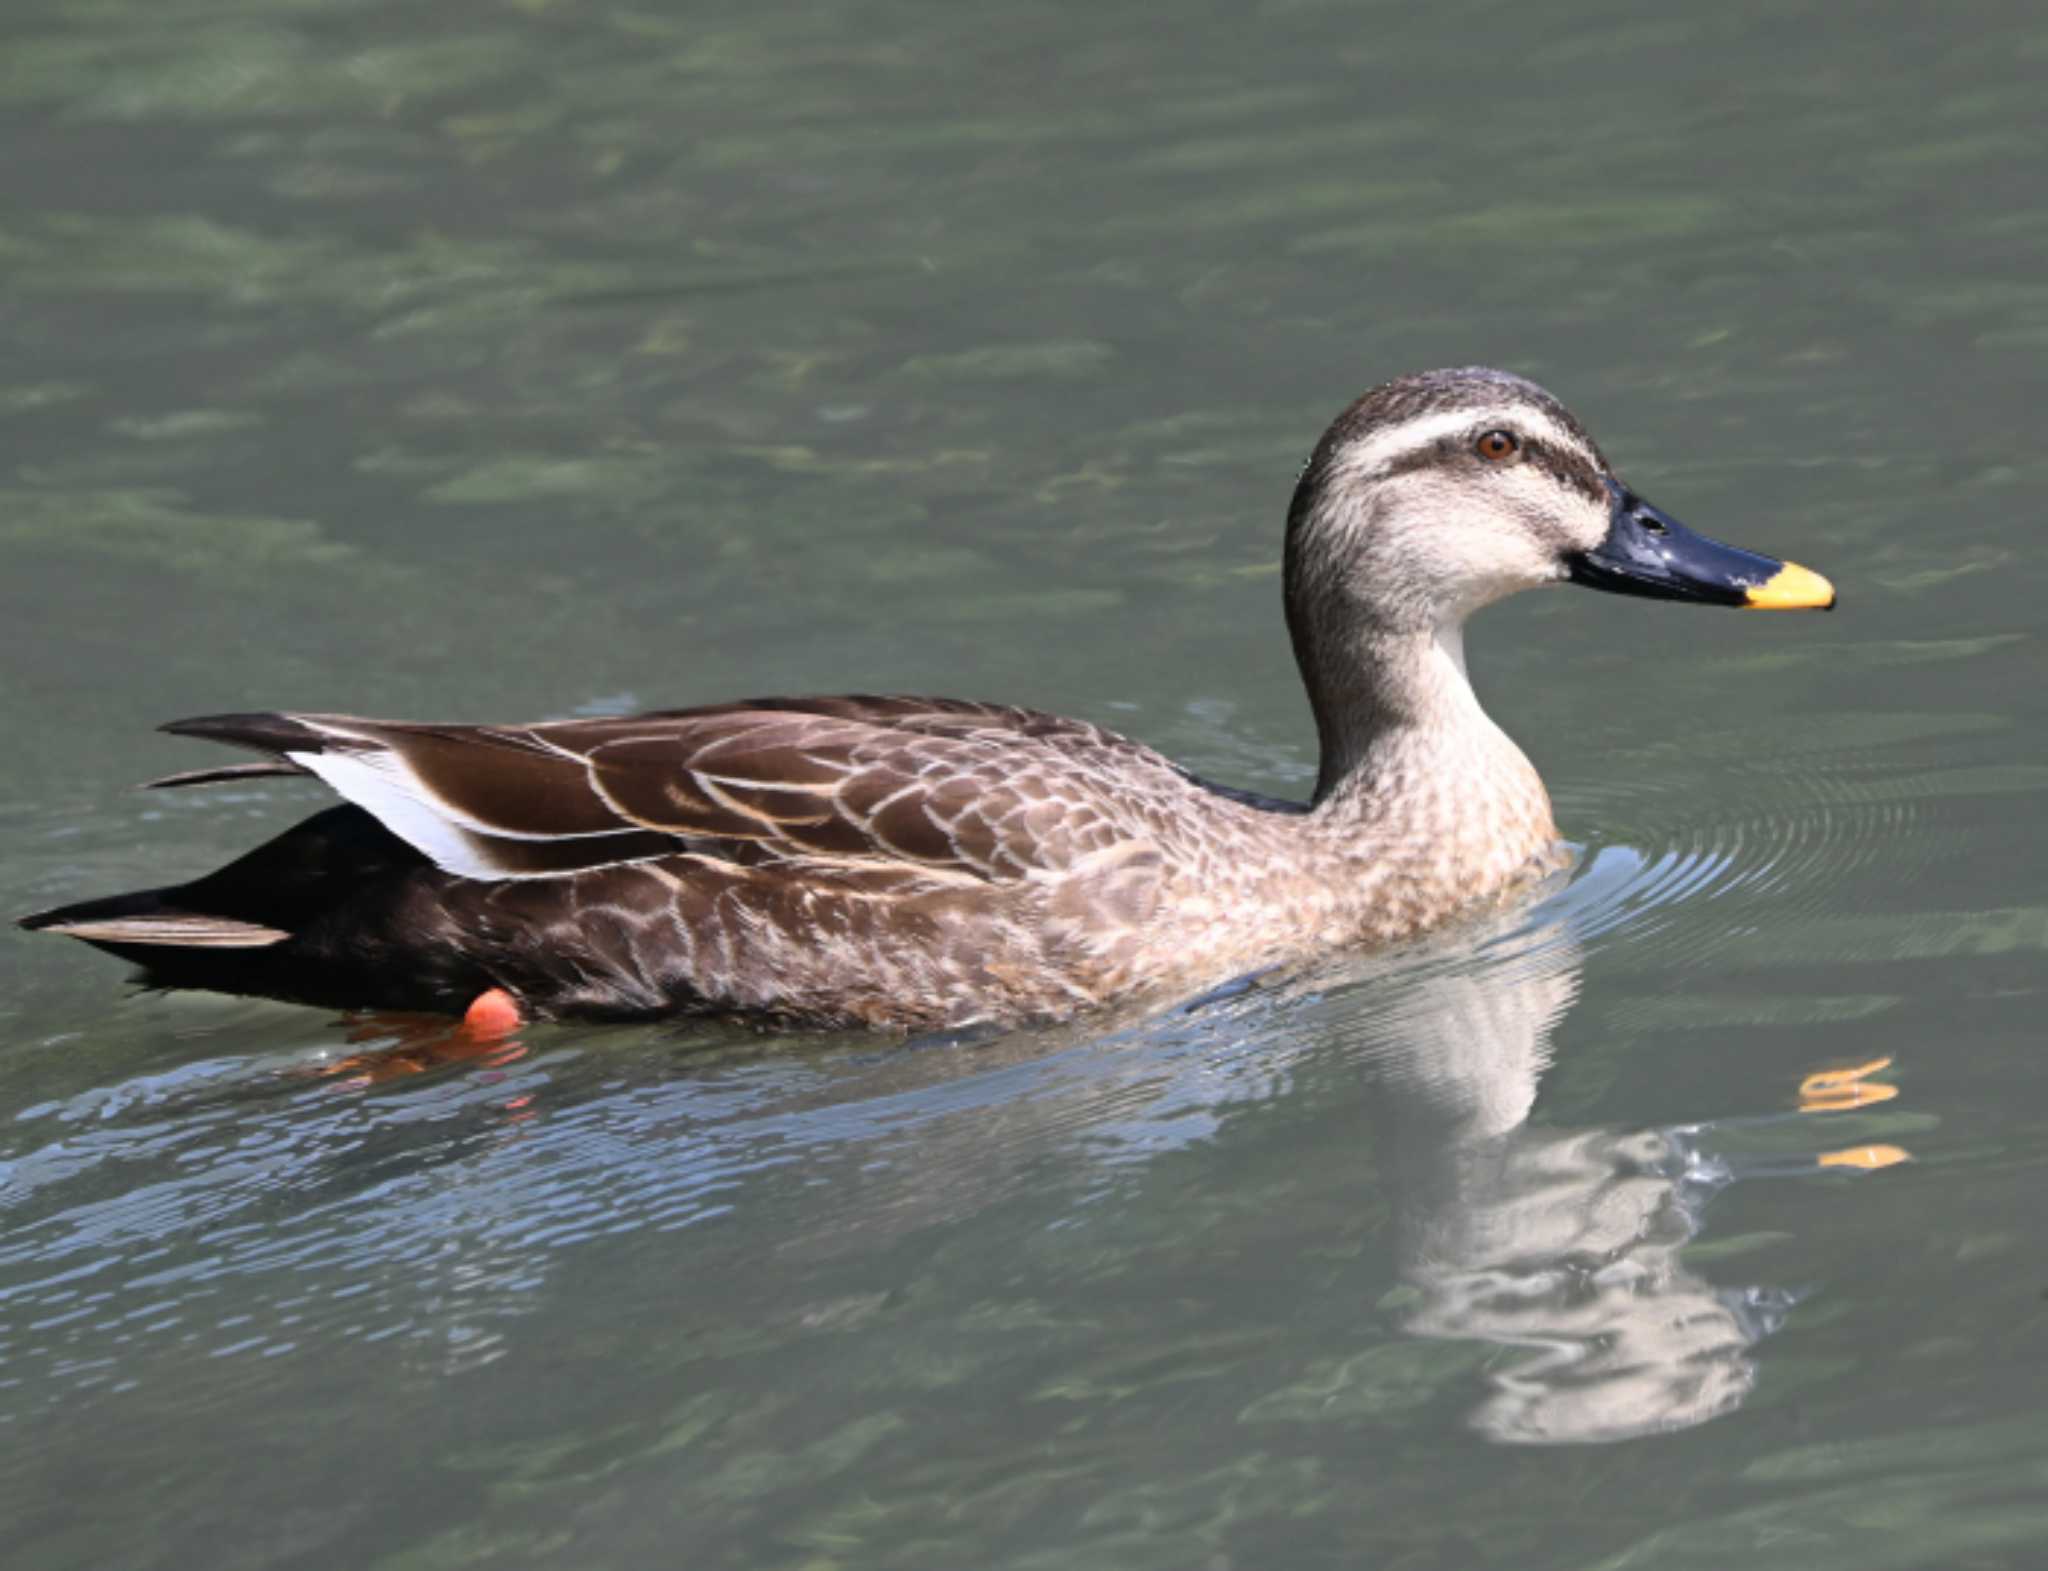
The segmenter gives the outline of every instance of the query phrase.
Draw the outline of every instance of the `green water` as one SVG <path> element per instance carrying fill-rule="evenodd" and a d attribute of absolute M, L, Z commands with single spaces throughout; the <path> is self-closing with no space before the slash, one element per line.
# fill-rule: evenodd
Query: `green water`
<path fill-rule="evenodd" d="M 1397 371 L 1479 361 L 1534 374 L 1572 403 L 1641 493 L 1702 530 L 1817 566 L 1843 591 L 1833 618 L 1745 617 L 1560 591 L 1489 611 L 1469 639 L 1481 693 L 1550 780 L 1579 871 L 1515 921 L 1147 1024 L 945 1047 L 548 1028 L 489 1058 L 442 1063 L 321 1013 L 224 999 L 132 997 L 104 956 L 10 930 L 0 940 L 0 1558 L 21 1567 L 1242 1568 L 2023 1568 L 2048 1556 L 2048 1265 L 2040 1246 L 2048 1099 L 2040 1074 L 2048 856 L 2042 393 L 2048 362 L 2048 185 L 2038 115 L 2048 31 L 2037 6 L 1730 5 L 1697 16 L 1615 4 L 661 7 L 518 0 L 21 0 L 0 27 L 0 888 L 11 911 L 199 872 L 311 809 L 318 793 L 282 786 L 142 797 L 128 783 L 212 758 L 150 729 L 183 714 L 276 706 L 495 720 L 852 687 L 1000 698 L 1089 716 L 1248 788 L 1299 794 L 1314 746 L 1278 619 L 1278 526 L 1297 464 L 1343 402 Z M 1889 1101 L 1796 1113 L 1809 1071 L 1885 1058 Z M 1912 1159 L 1869 1172 L 1818 1158 L 1887 1147 Z"/>

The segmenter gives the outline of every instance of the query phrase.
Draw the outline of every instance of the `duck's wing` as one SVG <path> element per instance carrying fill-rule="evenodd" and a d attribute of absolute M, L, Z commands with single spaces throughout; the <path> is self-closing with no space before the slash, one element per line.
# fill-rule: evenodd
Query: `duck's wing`
<path fill-rule="evenodd" d="M 270 755 L 264 764 L 171 777 L 159 784 L 180 785 L 250 773 L 313 773 L 449 872 L 482 880 L 546 877 L 688 853 L 756 867 L 781 862 L 871 871 L 889 866 L 944 881 L 1003 883 L 1061 869 L 1134 837 L 1115 782 L 1133 767 L 1169 780 L 1173 771 L 1148 750 L 1088 724 L 999 706 L 916 699 L 853 697 L 762 701 L 620 718 L 503 726 L 436 725 L 297 712 L 215 716 L 175 722 L 166 731 L 248 747 Z"/>

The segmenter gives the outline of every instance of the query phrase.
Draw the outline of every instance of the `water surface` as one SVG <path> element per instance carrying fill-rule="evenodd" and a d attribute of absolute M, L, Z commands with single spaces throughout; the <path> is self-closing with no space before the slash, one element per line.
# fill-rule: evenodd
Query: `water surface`
<path fill-rule="evenodd" d="M 1763 7 L 1663 18 L 1620 5 L 759 7 L 36 0 L 0 22 L 0 431 L 0 882 L 12 910 L 201 871 L 313 807 L 303 786 L 141 797 L 127 783 L 206 759 L 149 728 L 185 713 L 286 706 L 516 719 L 856 686 L 999 698 L 1087 715 L 1250 789 L 1305 791 L 1314 745 L 1277 614 L 1279 522 L 1296 467 L 1334 410 L 1374 380 L 1429 364 L 1504 363 L 1560 391 L 1642 493 L 1699 528 L 1821 567 L 1844 593 L 1834 618 L 1756 618 L 1558 592 L 1489 611 L 1469 640 L 1481 693 L 1550 779 L 1579 868 L 1528 911 L 1154 1020 L 955 1044 L 553 1027 L 460 1059 L 365 1024 L 260 1002 L 131 996 L 102 956 L 18 934 L 0 952 L 0 1561 L 23 1566 L 1465 1568 L 2033 1566 L 2048 1542 L 2048 1289 L 2037 1225 L 2048 1099 L 2038 1075 L 2048 838 L 2039 404 L 2048 339 L 2048 203 L 2034 122 L 2048 35 L 2035 7 Z M 1800 1091 L 1812 1072 L 1890 1061 L 1842 1090 Z"/>

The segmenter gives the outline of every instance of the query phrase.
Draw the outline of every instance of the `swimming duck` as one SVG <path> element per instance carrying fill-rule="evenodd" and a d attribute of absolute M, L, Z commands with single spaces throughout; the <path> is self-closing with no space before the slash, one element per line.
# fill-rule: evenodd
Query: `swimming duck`
<path fill-rule="evenodd" d="M 1623 485 L 1575 417 L 1538 385 L 1496 369 L 1468 368 L 1412 374 L 1373 389 L 1337 416 L 1302 471 L 1286 521 L 1285 616 L 1318 731 L 1320 770 L 1309 802 L 1280 801 L 1202 779 L 1145 746 L 1092 724 L 1005 705 L 912 697 L 777 698 L 613 718 L 502 726 L 405 723 L 314 713 L 253 713 L 180 720 L 165 731 L 254 749 L 260 760 L 166 777 L 166 788 L 273 775 L 313 775 L 346 799 L 205 878 L 36 914 L 21 925 L 74 937 L 141 965 L 145 983 L 283 998 L 330 1007 L 610 1020 L 704 1013 L 802 1025 L 930 1028 L 1070 1015 L 1113 1000 L 1173 996 L 1332 947 L 1400 941 L 1554 866 L 1559 834 L 1535 769 L 1481 707 L 1466 676 L 1462 626 L 1474 611 L 1517 590 L 1565 582 L 1636 595 L 1750 608 L 1830 608 L 1835 592 L 1819 574 L 1696 535 Z"/>

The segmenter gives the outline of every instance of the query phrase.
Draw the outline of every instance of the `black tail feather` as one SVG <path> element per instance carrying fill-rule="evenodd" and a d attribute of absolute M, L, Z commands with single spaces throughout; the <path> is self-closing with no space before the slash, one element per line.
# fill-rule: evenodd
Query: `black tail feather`
<path fill-rule="evenodd" d="M 308 773 L 303 767 L 287 759 L 275 759 L 181 772 L 156 778 L 142 783 L 142 789 L 167 789 L 277 776 L 302 776 Z"/>
<path fill-rule="evenodd" d="M 19 925 L 30 930 L 61 929 L 79 924 L 181 917 L 209 917 L 292 933 L 307 927 L 383 877 L 425 866 L 425 859 L 360 808 L 344 804 L 323 811 L 211 873 L 186 884 L 125 893 L 64 906 L 19 919 Z"/>
<path fill-rule="evenodd" d="M 145 986 L 199 988 L 342 1007 L 454 1010 L 494 983 L 453 946 L 432 943 L 439 889 L 450 879 L 361 808 L 341 804 L 315 815 L 211 874 L 183 885 L 127 893 L 58 908 L 21 919 L 21 927 L 72 936 L 138 966 Z"/>
<path fill-rule="evenodd" d="M 77 939 L 150 968 L 180 969 L 185 963 L 169 952 L 186 950 L 245 951 L 267 948 L 289 940 L 291 933 L 236 918 L 195 910 L 181 899 L 184 891 L 166 888 L 132 892 L 53 909 L 20 919 L 19 925 L 31 931 L 48 931 Z"/>
<path fill-rule="evenodd" d="M 17 925 L 25 930 L 36 931 L 102 921 L 143 919 L 164 914 L 174 909 L 163 900 L 169 889 L 151 889 L 80 902 L 32 914 L 18 919 Z"/>
<path fill-rule="evenodd" d="M 274 754 L 321 751 L 328 737 L 292 716 L 274 712 L 253 712 L 194 717 L 170 722 L 158 728 L 164 733 L 202 739 Z"/>

